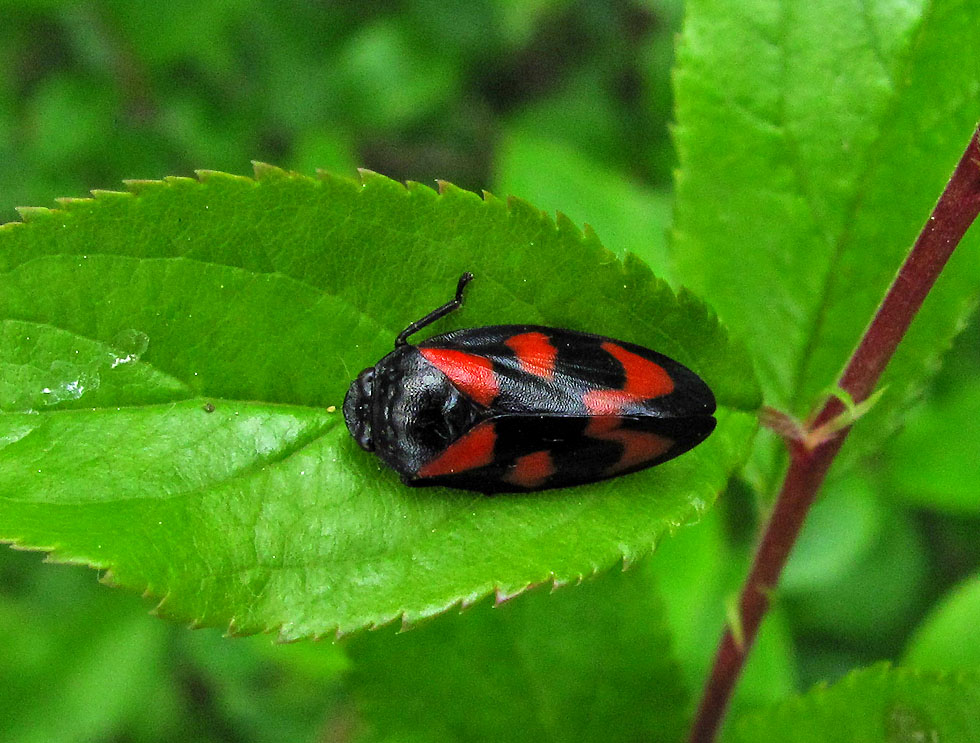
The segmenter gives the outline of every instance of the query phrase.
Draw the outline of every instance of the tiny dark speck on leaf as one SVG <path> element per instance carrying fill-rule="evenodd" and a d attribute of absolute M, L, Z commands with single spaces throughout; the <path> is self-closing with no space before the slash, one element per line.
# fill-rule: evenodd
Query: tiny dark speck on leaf
<path fill-rule="evenodd" d="M 214 412 L 215 408 L 215 404 L 209 402 L 203 405 L 203 409 L 206 413 L 210 413 Z"/>

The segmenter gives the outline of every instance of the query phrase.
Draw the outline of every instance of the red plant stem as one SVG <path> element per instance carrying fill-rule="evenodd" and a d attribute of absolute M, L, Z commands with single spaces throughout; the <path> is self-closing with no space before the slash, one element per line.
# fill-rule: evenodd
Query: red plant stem
<path fill-rule="evenodd" d="M 790 464 L 740 597 L 739 608 L 742 643 L 737 642 L 731 628 L 726 628 L 690 734 L 690 743 L 710 743 L 715 739 L 733 690 L 769 605 L 769 594 L 775 586 L 823 479 L 850 430 L 846 428 L 810 449 L 800 442 L 790 442 Z M 937 204 L 839 379 L 838 385 L 858 403 L 867 399 L 954 249 L 980 211 L 980 132 L 975 132 Z M 832 396 L 813 419 L 813 429 L 845 411 L 844 404 Z"/>

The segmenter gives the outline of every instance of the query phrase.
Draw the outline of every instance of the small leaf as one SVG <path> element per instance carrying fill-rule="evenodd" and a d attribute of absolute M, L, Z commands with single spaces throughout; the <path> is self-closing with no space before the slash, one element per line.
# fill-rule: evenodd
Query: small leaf
<path fill-rule="evenodd" d="M 752 439 L 759 396 L 749 362 L 702 303 L 686 291 L 676 295 L 635 258 L 621 262 L 567 220 L 556 223 L 524 202 L 481 198 L 446 184 L 440 194 L 414 183 L 406 187 L 366 171 L 360 183 L 327 176 L 314 180 L 258 164 L 255 180 L 218 173 L 129 184 L 135 193 L 103 192 L 0 228 L 0 538 L 109 571 L 105 579 L 161 598 L 159 613 L 196 624 L 226 626 L 233 632 L 279 631 L 284 639 L 354 630 L 404 617 L 409 622 L 495 592 L 511 596 L 541 582 L 569 582 L 648 552 L 665 530 L 692 518 L 711 504 Z M 400 329 L 447 299 L 463 269 L 477 274 L 460 313 L 438 322 L 438 329 L 528 321 L 598 332 L 656 348 L 693 368 L 712 385 L 720 404 L 718 429 L 703 446 L 663 467 L 603 484 L 525 496 L 488 498 L 445 489 L 409 489 L 351 440 L 338 411 L 352 377 L 387 353 Z"/>
<path fill-rule="evenodd" d="M 711 670 L 713 658 L 727 621 L 726 604 L 729 597 L 736 595 L 747 571 L 750 555 L 732 545 L 724 506 L 712 510 L 695 526 L 682 528 L 662 544 L 651 561 L 664 602 L 674 650 L 689 690 L 699 692 Z M 783 698 L 797 689 L 794 647 L 784 608 L 777 602 L 769 612 L 749 655 L 732 699 L 732 710 L 748 709 Z M 729 489 L 722 497 L 724 503 L 747 496 L 744 492 Z"/>
<path fill-rule="evenodd" d="M 0 719 L 4 743 L 36 743 L 40 741 L 88 741 L 124 739 L 127 730 L 146 729 L 166 716 L 172 695 L 166 668 L 171 633 L 165 625 L 148 621 L 140 602 L 133 597 L 114 594 L 97 585 L 81 569 L 54 571 L 36 558 L 6 550 L 0 556 L 0 575 L 4 576 L 0 605 L 0 630 L 6 638 L 0 653 Z M 152 694 L 154 705 L 145 703 Z"/>
<path fill-rule="evenodd" d="M 980 645 L 976 640 L 977 621 L 980 616 L 980 576 L 975 575 L 954 588 L 924 620 L 909 643 L 902 664 L 921 669 L 968 669 L 980 671 Z"/>
<path fill-rule="evenodd" d="M 731 725 L 724 739 L 727 743 L 748 743 L 758 741 L 791 740 L 797 743 L 911 743 L 919 741 L 941 741 L 945 743 L 968 743 L 980 739 L 980 675 L 969 673 L 951 674 L 920 672 L 879 665 L 852 673 L 843 680 L 829 687 L 819 686 L 802 696 L 744 716 Z"/>
<path fill-rule="evenodd" d="M 367 723 L 374 729 L 368 740 L 485 741 L 597 741 L 678 740 L 682 736 L 689 701 L 671 652 L 661 604 L 647 565 L 621 574 L 611 573 L 572 589 L 562 589 L 550 595 L 540 589 L 495 608 L 484 603 L 460 617 L 442 617 L 409 632 L 394 635 L 389 631 L 356 637 L 350 648 L 355 670 L 351 684 Z"/>
<path fill-rule="evenodd" d="M 909 415 L 909 426 L 888 442 L 883 457 L 888 466 L 880 468 L 888 479 L 888 490 L 901 496 L 914 504 L 954 514 L 980 514 L 980 443 L 976 435 L 976 423 L 980 416 L 980 389 L 972 376 L 954 380 L 955 387 L 945 396 L 929 400 Z"/>
<path fill-rule="evenodd" d="M 929 561 L 925 543 L 908 513 L 876 497 L 872 483 L 853 473 L 828 484 L 823 498 L 815 504 L 797 542 L 778 590 L 797 628 L 864 648 L 866 652 L 884 654 L 901 642 L 903 634 L 924 609 L 922 596 L 928 591 Z"/>
<path fill-rule="evenodd" d="M 620 257 L 630 252 L 639 256 L 662 278 L 669 267 L 666 256 L 666 231 L 670 216 L 670 196 L 629 181 L 625 173 L 603 166 L 569 146 L 518 129 L 501 141 L 496 158 L 496 184 L 501 192 L 526 198 L 542 208 L 563 212 L 590 225 L 602 236 L 604 245 Z"/>

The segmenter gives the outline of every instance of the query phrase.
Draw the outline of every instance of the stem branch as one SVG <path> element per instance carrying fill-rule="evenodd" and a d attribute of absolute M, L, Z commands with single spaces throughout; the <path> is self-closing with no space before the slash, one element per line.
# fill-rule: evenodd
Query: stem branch
<path fill-rule="evenodd" d="M 848 426 L 811 448 L 799 441 L 788 441 L 791 462 L 738 602 L 743 643 L 737 643 L 730 628 L 725 631 L 691 731 L 690 743 L 710 743 L 715 739 L 736 682 L 769 605 L 769 593 L 775 587 L 819 487 L 850 430 Z M 939 200 L 839 379 L 839 386 L 858 404 L 870 396 L 887 364 L 954 249 L 980 211 L 980 132 L 975 132 Z M 813 429 L 844 413 L 844 405 L 837 397 L 830 397 L 812 420 Z"/>

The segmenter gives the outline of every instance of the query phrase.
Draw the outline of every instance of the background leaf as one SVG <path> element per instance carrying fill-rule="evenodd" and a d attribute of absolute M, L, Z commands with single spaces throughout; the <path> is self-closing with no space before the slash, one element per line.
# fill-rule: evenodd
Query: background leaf
<path fill-rule="evenodd" d="M 975 740 L 980 733 L 980 720 L 975 713 L 980 700 L 980 679 L 974 674 L 949 674 L 918 672 L 881 665 L 852 673 L 844 680 L 828 688 L 819 687 L 798 698 L 743 717 L 732 726 L 723 740 L 734 743 L 770 740 L 793 740 L 801 743 L 822 742 L 870 743 L 891 741 L 938 740 L 956 743 Z"/>
<path fill-rule="evenodd" d="M 850 648 L 859 648 L 869 658 L 885 656 L 892 647 L 900 647 L 905 634 L 912 629 L 926 606 L 930 577 L 927 545 L 908 514 L 897 508 L 875 503 L 873 490 L 865 479 L 853 475 L 829 484 L 811 512 L 784 572 L 777 594 L 789 613 L 798 632 L 815 634 L 824 638 L 824 656 L 828 660 Z M 815 678 L 823 678 L 829 669 L 825 666 Z M 846 666 L 833 675 L 846 671 Z"/>
<path fill-rule="evenodd" d="M 952 514 L 971 515 L 980 514 L 980 444 L 976 434 L 976 422 L 980 417 L 980 390 L 969 374 L 955 375 L 953 385 L 928 397 L 920 407 L 908 413 L 908 427 L 888 442 L 883 453 L 882 475 L 888 490 L 899 495 L 910 503 Z M 975 350 L 976 338 L 971 336 L 968 341 Z M 937 443 L 942 443 L 939 451 L 933 450 Z"/>
<path fill-rule="evenodd" d="M 70 597 L 78 595 L 83 575 L 47 569 L 35 573 L 35 584 L 18 589 L 5 581 L 0 623 L 7 630 L 7 639 L 0 653 L 0 718 L 3 722 L 3 737 L 11 743 L 100 740 L 121 726 L 143 716 L 146 696 L 153 695 L 157 701 L 156 711 L 164 715 L 174 700 L 172 692 L 161 683 L 161 670 L 165 667 L 167 626 L 159 622 L 147 623 L 141 602 L 128 595 L 125 603 L 114 602 L 103 587 L 89 602 L 72 602 Z M 20 556 L 9 557 L 0 556 L 0 567 L 9 569 Z"/>
<path fill-rule="evenodd" d="M 0 717 L 5 741 L 12 743 L 42 743 L 124 739 L 136 741 L 183 740 L 313 740 L 339 727 L 346 711 L 339 699 L 340 675 L 347 665 L 342 649 L 330 643 L 277 645 L 263 636 L 232 641 L 213 631 L 191 631 L 147 616 L 145 602 L 128 592 L 111 590 L 97 583 L 89 569 L 43 565 L 39 555 L 6 550 L 0 552 L 0 626 L 8 640 L 0 650 Z"/>
<path fill-rule="evenodd" d="M 949 669 L 980 669 L 980 648 L 975 640 L 975 630 L 977 618 L 980 614 L 980 577 L 974 575 L 955 587 L 924 620 L 910 641 L 902 662 L 914 668 L 934 670 Z"/>
<path fill-rule="evenodd" d="M 621 258 L 631 251 L 650 266 L 659 277 L 666 278 L 670 267 L 667 257 L 666 234 L 670 218 L 670 201 L 668 195 L 625 180 L 619 172 L 606 169 L 566 146 L 518 130 L 502 142 L 498 153 L 495 180 L 499 192 L 525 198 L 544 210 L 564 213 L 577 222 L 580 215 L 589 215 L 585 221 L 601 235 L 605 246 Z"/>
<path fill-rule="evenodd" d="M 850 5 L 831 2 L 805 4 L 695 0 L 690 3 L 676 74 L 678 115 L 676 138 L 680 159 L 673 247 L 678 279 L 712 300 L 720 315 L 752 349 L 767 402 L 801 417 L 809 412 L 818 396 L 835 380 L 885 292 L 975 128 L 980 87 L 980 53 L 971 32 L 980 22 L 980 8 L 969 2 L 877 2 L 861 11 Z M 920 390 L 975 300 L 978 274 L 977 233 L 974 229 L 956 253 L 882 379 L 888 394 L 855 429 L 843 456 L 875 448 L 895 428 L 897 415 Z M 755 460 L 756 485 L 772 488 L 779 463 L 760 454 Z"/>
<path fill-rule="evenodd" d="M 526 740 L 673 741 L 682 738 L 689 701 L 673 659 L 659 595 L 648 564 L 624 573 L 614 572 L 550 594 L 540 589 L 493 608 L 485 602 L 460 616 L 441 616 L 407 633 L 378 632 L 356 638 L 349 645 L 356 669 L 351 683 L 370 729 L 367 740 L 466 741 Z"/>
<path fill-rule="evenodd" d="M 711 503 L 751 438 L 757 394 L 745 355 L 731 345 L 703 305 L 687 293 L 676 296 L 635 259 L 621 263 L 564 219 L 557 225 L 524 203 L 486 200 L 447 186 L 443 194 L 369 175 L 363 184 L 329 178 L 319 182 L 263 167 L 259 181 L 217 174 L 131 185 L 140 194 L 100 193 L 94 201 L 68 201 L 62 210 L 25 210 L 27 222 L 0 230 L 2 335 L 0 361 L 8 369 L 0 453 L 0 522 L 5 538 L 109 570 L 113 581 L 163 598 L 161 613 L 200 624 L 229 624 L 235 633 L 277 629 L 285 639 L 348 630 L 404 617 L 410 620 L 495 592 L 507 596 L 544 581 L 568 582 L 647 552 L 665 529 L 687 520 Z M 445 490 L 411 490 L 352 442 L 337 410 L 352 376 L 387 353 L 398 329 L 446 299 L 464 268 L 477 274 L 463 311 L 439 328 L 514 322 L 588 328 L 656 347 L 696 369 L 713 385 L 721 406 L 719 430 L 693 454 L 642 475 L 571 491 L 493 498 Z"/>
<path fill-rule="evenodd" d="M 663 599 L 675 653 L 692 699 L 697 699 L 711 666 L 727 620 L 727 609 L 737 596 L 748 567 L 749 552 L 730 528 L 733 514 L 733 504 L 745 495 L 732 487 L 723 495 L 720 503 L 697 524 L 683 527 L 661 545 L 651 563 Z M 732 713 L 777 701 L 798 690 L 795 651 L 784 607 L 778 602 L 766 617 L 755 645 L 747 661 L 732 701 Z"/>

